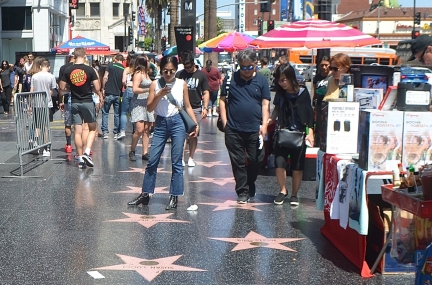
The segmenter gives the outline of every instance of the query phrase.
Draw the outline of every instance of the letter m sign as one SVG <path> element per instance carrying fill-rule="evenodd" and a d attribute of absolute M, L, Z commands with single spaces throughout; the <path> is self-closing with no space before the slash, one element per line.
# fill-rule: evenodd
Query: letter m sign
<path fill-rule="evenodd" d="M 184 10 L 187 11 L 193 11 L 193 5 L 192 1 L 187 1 L 185 2 L 184 3 Z"/>

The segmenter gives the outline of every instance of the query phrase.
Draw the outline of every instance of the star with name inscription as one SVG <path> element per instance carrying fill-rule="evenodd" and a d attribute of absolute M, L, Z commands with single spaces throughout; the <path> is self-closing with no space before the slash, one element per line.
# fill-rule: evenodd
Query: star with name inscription
<path fill-rule="evenodd" d="M 129 187 L 129 190 L 126 190 L 114 192 L 112 193 L 118 193 L 127 194 L 131 193 L 138 194 L 142 193 L 142 187 L 127 186 L 128 189 Z M 157 194 L 157 193 L 161 193 L 165 194 L 169 193 L 169 191 L 164 189 L 166 189 L 169 187 L 155 187 L 154 193 Z"/>
<path fill-rule="evenodd" d="M 202 162 L 198 161 L 195 160 L 196 165 L 203 166 L 209 168 L 213 167 L 214 166 L 226 166 L 230 164 L 226 164 L 221 161 L 206 162 Z"/>
<path fill-rule="evenodd" d="M 234 208 L 247 210 L 258 211 L 263 211 L 255 207 L 255 206 L 264 205 L 268 205 L 272 203 L 254 203 L 238 204 L 237 201 L 232 200 L 228 200 L 222 203 L 197 203 L 199 204 L 215 206 L 218 206 L 212 211 L 217 211 L 233 209 Z"/>
<path fill-rule="evenodd" d="M 109 220 L 106 222 L 129 222 L 134 223 L 134 222 L 138 223 L 147 228 L 149 228 L 153 226 L 158 223 L 191 223 L 187 221 L 178 220 L 170 219 L 167 217 L 170 216 L 174 213 L 165 214 L 153 215 L 146 215 L 138 214 L 126 213 L 122 213 L 130 218 L 119 219 L 113 220 Z"/>
<path fill-rule="evenodd" d="M 197 148 L 195 152 L 197 153 L 210 154 L 214 154 L 218 151 L 221 151 L 219 150 L 206 150 L 198 148 Z"/>
<path fill-rule="evenodd" d="M 227 242 L 238 243 L 231 251 L 237 251 L 242 250 L 259 247 L 265 247 L 280 250 L 290 251 L 297 252 L 297 251 L 293 249 L 283 245 L 281 243 L 291 242 L 306 239 L 304 238 L 267 238 L 251 230 L 244 238 L 208 238 L 211 239 L 218 240 Z"/>
<path fill-rule="evenodd" d="M 139 168 L 129 167 L 129 170 L 118 171 L 118 172 L 127 173 L 139 173 L 144 174 L 145 172 L 145 168 Z M 172 173 L 170 172 L 172 171 L 164 170 L 164 168 L 157 168 L 157 172 L 160 173 Z"/>
<path fill-rule="evenodd" d="M 148 281 L 151 281 L 164 271 L 206 271 L 206 270 L 195 268 L 172 264 L 175 262 L 183 255 L 172 256 L 156 259 L 147 259 L 139 258 L 131 256 L 116 254 L 119 258 L 121 258 L 125 264 L 121 264 L 103 267 L 96 268 L 91 270 L 110 270 L 129 271 L 127 270 L 135 271 Z"/>
<path fill-rule="evenodd" d="M 217 184 L 217 185 L 222 186 L 226 185 L 228 183 L 235 183 L 235 181 L 233 177 L 223 178 L 202 177 L 198 177 L 203 180 L 194 181 L 190 181 L 188 182 L 199 183 L 205 183 L 205 182 Z"/>

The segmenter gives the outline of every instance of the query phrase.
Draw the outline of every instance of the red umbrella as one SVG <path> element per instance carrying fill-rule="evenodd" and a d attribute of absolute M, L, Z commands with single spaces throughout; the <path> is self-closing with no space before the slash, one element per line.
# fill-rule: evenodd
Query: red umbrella
<path fill-rule="evenodd" d="M 363 33 L 359 30 L 345 25 L 341 23 L 337 23 L 323 20 L 312 19 L 284 24 L 280 27 L 274 29 L 250 42 L 250 45 L 254 45 L 261 49 L 272 48 L 290 48 L 305 47 L 310 49 L 315 48 L 348 47 L 355 47 L 382 44 L 379 39 Z"/>

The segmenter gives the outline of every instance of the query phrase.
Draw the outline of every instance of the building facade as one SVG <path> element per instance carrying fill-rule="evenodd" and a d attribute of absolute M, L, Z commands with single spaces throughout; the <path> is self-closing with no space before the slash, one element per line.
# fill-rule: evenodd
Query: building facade
<path fill-rule="evenodd" d="M 0 13 L 1 17 L 0 26 L 0 33 L 1 37 L 0 44 L 0 52 L 2 60 L 7 60 L 14 63 L 16 61 L 15 52 L 28 52 L 32 51 L 39 52 L 49 52 L 51 48 L 62 42 L 68 38 L 69 4 L 69 0 L 2 0 L 0 3 Z"/>
<path fill-rule="evenodd" d="M 248 34 L 252 36 L 258 36 L 258 20 L 261 19 L 264 21 L 271 20 L 279 21 L 281 16 L 281 6 L 279 2 L 284 2 L 282 1 L 276 1 L 276 3 L 269 5 L 269 12 L 260 12 L 260 7 L 261 5 L 258 0 L 250 1 L 252 0 L 237 0 L 235 10 L 235 30 L 244 33 Z"/>
<path fill-rule="evenodd" d="M 411 39 L 413 29 L 423 34 L 432 35 L 432 8 L 422 8 L 416 7 L 415 12 L 421 12 L 421 21 L 420 25 L 414 25 L 413 21 L 414 17 L 414 8 L 410 7 L 410 8 L 401 7 L 395 8 L 379 7 L 372 10 L 367 10 L 352 12 L 350 12 L 338 19 L 337 21 L 359 29 L 364 33 L 379 38 L 386 47 L 395 47 L 399 41 L 404 40 Z"/>

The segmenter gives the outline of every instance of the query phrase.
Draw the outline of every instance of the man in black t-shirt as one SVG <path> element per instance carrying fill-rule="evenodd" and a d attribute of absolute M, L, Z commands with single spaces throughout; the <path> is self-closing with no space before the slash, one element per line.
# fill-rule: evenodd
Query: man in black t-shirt
<path fill-rule="evenodd" d="M 100 99 L 100 103 L 103 104 L 103 97 L 100 91 L 100 83 L 97 75 L 94 69 L 90 66 L 84 64 L 86 56 L 84 48 L 76 48 L 74 51 L 75 63 L 65 69 L 64 73 L 60 81 L 60 88 L 62 92 L 67 91 L 67 85 L 69 85 L 71 93 L 71 106 L 72 120 L 75 127 L 75 134 L 74 139 L 77 152 L 79 159 L 79 168 L 85 168 L 87 166 L 93 167 L 94 165 L 90 156 L 91 147 L 95 138 L 97 124 L 96 121 L 96 113 L 92 95 L 93 95 L 92 86 L 93 86 Z M 84 122 L 88 124 L 89 132 L 83 133 L 82 125 Z M 60 108 L 64 109 L 64 102 L 60 103 Z M 84 150 L 83 141 L 87 142 Z"/>
<path fill-rule="evenodd" d="M 108 129 L 108 117 L 109 111 L 112 104 L 114 107 L 114 127 L 113 131 L 114 135 L 114 139 L 122 139 L 125 135 L 120 133 L 119 127 L 120 109 L 120 97 L 122 94 L 123 83 L 122 82 L 124 67 L 122 64 L 124 58 L 120 53 L 114 57 L 113 63 L 108 64 L 103 79 L 104 104 L 102 104 L 102 124 L 101 128 L 103 133 L 104 139 L 108 139 L 109 130 Z"/>
<path fill-rule="evenodd" d="M 183 52 L 181 58 L 184 65 L 184 69 L 176 74 L 176 77 L 185 80 L 187 84 L 190 103 L 194 111 L 195 116 L 198 123 L 207 116 L 209 99 L 209 86 L 207 76 L 203 72 L 199 70 L 195 64 L 192 52 L 186 51 L 188 52 Z M 196 137 L 189 137 L 188 141 L 189 143 L 189 155 L 188 166 L 192 167 L 196 165 L 193 159 L 197 147 L 198 137 L 198 133 Z M 184 160 L 183 163 L 185 165 Z"/>

